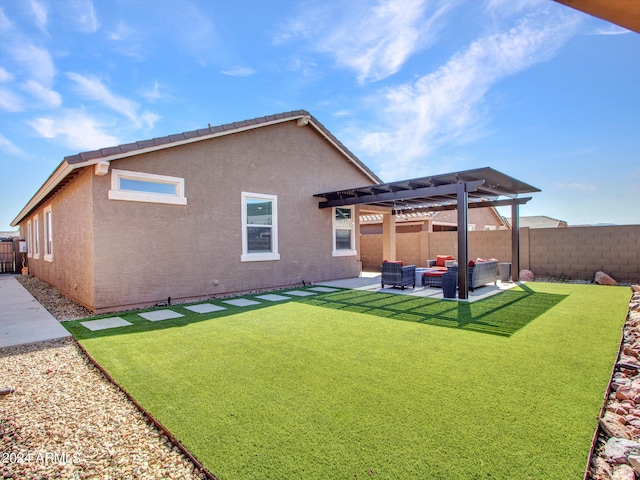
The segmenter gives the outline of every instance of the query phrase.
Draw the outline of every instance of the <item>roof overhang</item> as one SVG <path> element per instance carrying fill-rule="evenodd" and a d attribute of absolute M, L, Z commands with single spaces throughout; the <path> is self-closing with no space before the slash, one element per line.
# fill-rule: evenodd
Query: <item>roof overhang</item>
<path fill-rule="evenodd" d="M 524 204 L 532 197 L 521 197 L 520 194 L 539 192 L 539 189 L 488 167 L 478 169 L 470 170 L 381 184 L 372 185 L 316 194 L 315 197 L 325 199 L 319 203 L 319 208 L 324 208 L 354 205 L 372 206 L 390 209 L 393 214 L 405 214 L 409 212 L 422 212 L 457 209 L 457 195 L 461 187 L 468 194 L 468 208 L 493 207 Z"/>
<path fill-rule="evenodd" d="M 636 0 L 554 0 L 557 2 L 591 15 L 608 21 L 633 31 L 640 33 L 640 1 Z"/>

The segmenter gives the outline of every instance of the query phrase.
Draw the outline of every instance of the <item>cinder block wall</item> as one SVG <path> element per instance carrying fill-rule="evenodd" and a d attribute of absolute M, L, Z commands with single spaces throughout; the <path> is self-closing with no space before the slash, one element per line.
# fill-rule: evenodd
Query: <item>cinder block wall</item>
<path fill-rule="evenodd" d="M 593 280 L 596 271 L 604 271 L 620 282 L 640 283 L 640 225 L 606 227 L 574 227 L 562 229 L 537 229 L 521 228 L 520 233 L 520 267 L 532 270 L 538 276 L 566 276 L 574 279 Z M 457 232 L 420 232 L 414 233 L 397 234 L 397 259 L 409 264 L 424 266 L 438 254 L 450 254 L 457 257 Z M 469 258 L 496 258 L 501 261 L 509 262 L 511 258 L 511 230 L 469 232 Z M 377 271 L 382 261 L 382 235 L 361 235 L 363 270 Z"/>
<path fill-rule="evenodd" d="M 595 227 L 573 227 L 565 229 L 533 229 L 529 231 L 529 258 L 531 269 L 536 275 L 547 276 L 565 275 L 574 279 L 592 280 L 595 273 L 600 270 L 609 274 L 618 281 L 629 282 L 640 282 L 640 225 L 629 226 Z"/>

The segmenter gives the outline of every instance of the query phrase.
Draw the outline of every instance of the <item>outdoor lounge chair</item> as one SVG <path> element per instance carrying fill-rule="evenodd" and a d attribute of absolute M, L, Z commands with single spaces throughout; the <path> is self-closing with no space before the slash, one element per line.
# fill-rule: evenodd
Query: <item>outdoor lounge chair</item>
<path fill-rule="evenodd" d="M 395 287 L 400 287 L 404 290 L 405 286 L 411 286 L 415 289 L 415 265 L 403 266 L 402 262 L 389 262 L 385 261 L 381 267 L 381 286 L 383 289 L 385 285 L 391 285 Z"/>

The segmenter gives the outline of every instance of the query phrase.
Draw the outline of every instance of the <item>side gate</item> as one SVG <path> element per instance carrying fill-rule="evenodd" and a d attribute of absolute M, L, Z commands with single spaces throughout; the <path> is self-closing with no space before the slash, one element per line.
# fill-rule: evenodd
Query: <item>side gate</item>
<path fill-rule="evenodd" d="M 22 267 L 21 260 L 21 255 L 19 252 L 20 242 L 16 239 L 4 239 L 0 241 L 0 274 L 5 273 L 20 273 Z"/>

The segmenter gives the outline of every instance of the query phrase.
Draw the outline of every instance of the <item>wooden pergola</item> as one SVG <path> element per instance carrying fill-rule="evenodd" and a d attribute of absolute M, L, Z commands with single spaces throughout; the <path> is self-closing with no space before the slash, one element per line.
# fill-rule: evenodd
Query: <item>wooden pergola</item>
<path fill-rule="evenodd" d="M 391 255 L 385 258 L 395 257 L 395 223 L 392 219 L 398 214 L 402 214 L 457 209 L 458 253 L 458 294 L 460 299 L 467 299 L 469 290 L 468 275 L 468 208 L 477 208 L 507 206 L 511 206 L 512 240 L 512 279 L 518 281 L 520 244 L 519 233 L 519 206 L 529 201 L 533 197 L 521 197 L 522 194 L 539 192 L 539 189 L 491 168 L 487 167 L 478 169 L 457 172 L 394 182 L 346 189 L 313 195 L 324 200 L 319 203 L 319 208 L 325 208 L 355 205 L 364 205 L 379 213 L 385 212 L 389 215 L 386 222 L 383 218 L 383 233 L 388 243 L 392 244 Z"/>

